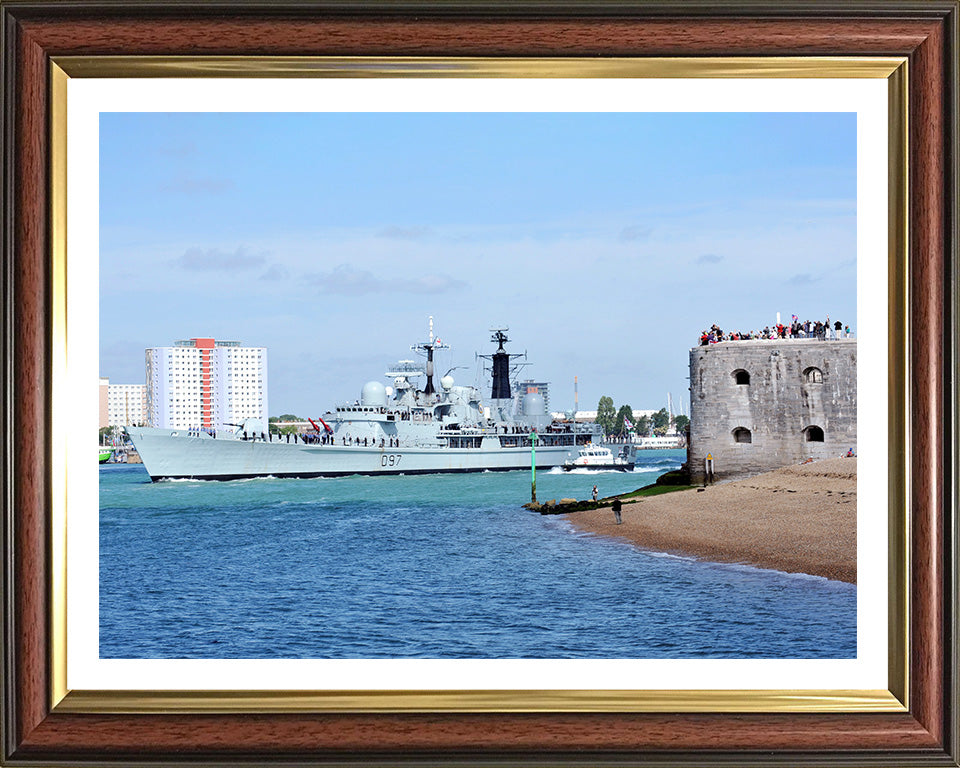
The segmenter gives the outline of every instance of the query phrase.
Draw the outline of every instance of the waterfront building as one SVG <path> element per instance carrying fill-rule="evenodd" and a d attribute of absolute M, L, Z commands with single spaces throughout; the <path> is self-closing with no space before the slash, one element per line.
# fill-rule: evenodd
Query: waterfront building
<path fill-rule="evenodd" d="M 597 412 L 595 411 L 577 411 L 574 418 L 577 422 L 590 424 L 596 422 L 597 418 Z M 650 420 L 657 411 L 652 408 L 633 408 L 633 421 L 635 423 L 645 416 Z M 567 418 L 567 414 L 562 411 L 554 411 L 549 415 L 555 419 L 563 419 Z"/>
<path fill-rule="evenodd" d="M 109 379 L 105 377 L 99 377 L 99 407 L 98 428 L 101 429 L 110 426 L 109 417 L 108 397 Z"/>
<path fill-rule="evenodd" d="M 595 422 L 597 413 L 596 411 L 587 411 L 577 410 L 575 413 L 575 421 L 579 423 L 588 423 Z M 555 412 L 550 412 L 551 418 L 555 420 L 563 420 L 568 418 L 569 411 L 557 411 Z"/>
<path fill-rule="evenodd" d="M 147 422 L 147 387 L 143 384 L 107 384 L 108 426 L 143 425 Z"/>
<path fill-rule="evenodd" d="M 148 422 L 152 427 L 217 430 L 225 424 L 241 424 L 246 418 L 258 418 L 266 426 L 268 409 L 267 349 L 263 347 L 243 347 L 239 341 L 218 341 L 212 338 L 194 338 L 174 342 L 173 346 L 149 348 L 145 350 L 146 367 Z"/>
<path fill-rule="evenodd" d="M 690 349 L 690 398 L 691 406 L 688 448 L 688 464 L 694 484 L 705 480 L 708 456 L 712 461 L 714 480 L 754 474 L 805 461 L 842 456 L 857 446 L 857 347 L 855 339 L 824 341 L 811 339 L 782 339 L 774 340 L 726 341 Z"/>
<path fill-rule="evenodd" d="M 587 423 L 595 422 L 598 414 L 598 410 L 578 410 L 575 414 L 575 421 Z M 657 411 L 656 409 L 632 409 L 633 419 L 636 421 L 643 417 L 651 418 Z M 553 419 L 563 419 L 567 417 L 565 412 L 550 412 Z"/>

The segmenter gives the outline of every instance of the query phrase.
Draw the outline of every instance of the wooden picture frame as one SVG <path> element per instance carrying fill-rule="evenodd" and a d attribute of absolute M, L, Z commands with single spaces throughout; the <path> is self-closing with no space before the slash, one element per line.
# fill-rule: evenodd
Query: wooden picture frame
<path fill-rule="evenodd" d="M 0 760 L 11 765 L 188 763 L 409 764 L 797 764 L 958 765 L 957 596 L 957 391 L 957 2 L 727 3 L 718 8 L 700 3 L 372 4 L 308 2 L 284 5 L 249 2 L 2 2 L 3 270 L 4 597 L 3 738 Z M 564 57 L 905 57 L 908 62 L 908 269 L 900 278 L 906 302 L 907 432 L 899 436 L 906 451 L 907 560 L 911 579 L 906 602 L 906 708 L 901 711 L 773 712 L 663 711 L 481 711 L 275 711 L 271 706 L 232 712 L 55 706 L 56 637 L 50 597 L 57 587 L 50 541 L 54 488 L 51 430 L 52 371 L 57 359 L 54 251 L 63 225 L 50 219 L 56 190 L 48 183 L 64 138 L 51 128 L 57 58 L 119 56 L 305 56 Z"/>

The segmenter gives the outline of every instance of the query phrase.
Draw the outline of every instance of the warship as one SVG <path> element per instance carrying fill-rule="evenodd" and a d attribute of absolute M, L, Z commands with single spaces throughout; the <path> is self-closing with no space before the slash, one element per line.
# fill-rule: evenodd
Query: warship
<path fill-rule="evenodd" d="M 336 407 L 325 419 L 312 420 L 314 433 L 276 436 L 257 418 L 214 431 L 154 428 L 129 426 L 124 428 L 153 481 L 170 479 L 231 480 L 261 477 L 296 478 L 528 470 L 534 454 L 537 469 L 552 469 L 575 457 L 583 446 L 600 442 L 603 436 L 597 424 L 577 424 L 571 412 L 566 419 L 552 420 L 547 412 L 543 396 L 536 392 L 521 393 L 511 386 L 511 359 L 519 356 L 506 351 L 508 328 L 491 328 L 492 340 L 499 347 L 490 355 L 477 355 L 491 361 L 491 396 L 485 400 L 477 387 L 458 385 L 449 372 L 439 379 L 439 391 L 434 387 L 434 351 L 449 348 L 433 335 L 432 320 L 427 341 L 412 346 L 425 361 L 403 360 L 386 373 L 390 386 L 375 380 L 363 384 L 358 401 Z M 426 379 L 422 389 L 416 385 L 420 378 Z"/>

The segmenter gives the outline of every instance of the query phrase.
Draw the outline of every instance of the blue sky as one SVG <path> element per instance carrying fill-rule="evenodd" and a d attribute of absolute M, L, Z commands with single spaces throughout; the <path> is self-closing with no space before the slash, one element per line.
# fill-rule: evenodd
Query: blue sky
<path fill-rule="evenodd" d="M 856 323 L 856 120 L 855 114 L 522 114 L 372 113 L 348 114 L 102 113 L 100 124 L 100 374 L 119 384 L 144 381 L 143 349 L 183 338 L 211 336 L 269 348 L 269 412 L 314 415 L 359 396 L 359 390 L 426 336 L 427 315 L 434 315 L 436 333 L 453 348 L 439 357 L 440 373 L 453 366 L 459 383 L 476 382 L 475 352 L 490 352 L 489 327 L 509 325 L 513 351 L 529 352 L 528 377 L 550 381 L 553 409 L 573 407 L 573 376 L 579 376 L 580 408 L 594 408 L 601 394 L 637 408 L 662 408 L 668 394 L 687 403 L 688 352 L 704 327 L 759 329 L 781 314 Z"/>

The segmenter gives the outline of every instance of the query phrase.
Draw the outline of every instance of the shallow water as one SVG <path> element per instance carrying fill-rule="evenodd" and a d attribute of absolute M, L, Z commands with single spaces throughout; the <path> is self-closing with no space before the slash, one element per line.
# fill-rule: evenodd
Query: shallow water
<path fill-rule="evenodd" d="M 531 513 L 519 506 L 530 498 L 530 475 L 526 472 L 296 480 L 271 478 L 226 482 L 181 481 L 152 483 L 141 466 L 109 465 L 100 469 L 100 653 L 103 658 L 848 658 L 856 656 L 856 586 L 818 578 L 645 552 L 624 542 L 579 532 L 563 519 Z M 681 463 L 683 451 L 644 451 L 635 473 L 537 473 L 538 498 L 587 497 L 595 482 L 603 496 L 634 489 Z"/>

